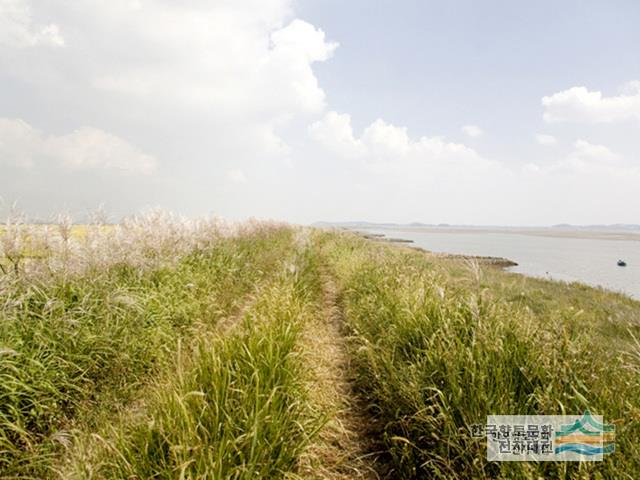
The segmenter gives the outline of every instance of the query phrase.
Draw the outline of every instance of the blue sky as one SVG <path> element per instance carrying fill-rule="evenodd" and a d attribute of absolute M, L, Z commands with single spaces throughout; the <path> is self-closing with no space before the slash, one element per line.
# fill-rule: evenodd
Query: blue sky
<path fill-rule="evenodd" d="M 317 77 L 327 92 L 328 100 L 337 110 L 352 112 L 355 128 L 364 128 L 369 119 L 381 117 L 407 127 L 416 134 L 424 132 L 461 139 L 460 123 L 475 123 L 494 133 L 483 140 L 484 151 L 516 161 L 536 154 L 527 150 L 535 147 L 532 131 L 548 129 L 542 119 L 541 97 L 580 84 L 614 95 L 627 80 L 640 78 L 640 4 L 630 1 L 535 1 L 365 1 L 298 1 L 298 10 L 303 18 L 322 27 L 330 38 L 339 39 L 340 47 L 334 58 L 315 67 Z"/>
<path fill-rule="evenodd" d="M 114 219 L 155 205 L 191 216 L 213 213 L 231 218 L 264 217 L 305 223 L 321 220 L 413 221 L 476 224 L 541 225 L 560 223 L 638 223 L 640 171 L 640 53 L 640 6 L 637 2 L 403 1 L 219 0 L 215 1 L 121 0 L 71 3 L 60 0 L 0 0 L 0 172 L 4 210 L 14 201 L 32 217 L 46 218 L 63 209 L 80 218 L 103 203 Z"/>

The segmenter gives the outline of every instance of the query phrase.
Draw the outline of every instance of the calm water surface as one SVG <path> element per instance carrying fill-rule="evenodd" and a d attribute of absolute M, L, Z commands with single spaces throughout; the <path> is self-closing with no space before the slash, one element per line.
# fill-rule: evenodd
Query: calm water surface
<path fill-rule="evenodd" d="M 626 293 L 635 298 L 640 300 L 640 240 L 630 240 L 579 238 L 571 238 L 504 232 L 445 231 L 401 229 L 367 229 L 373 233 L 381 233 L 387 236 L 413 240 L 416 245 L 435 252 L 504 257 L 512 260 L 520 264 L 508 270 L 529 275 L 567 281 L 578 281 L 588 284 Z M 627 267 L 616 266 L 619 258 L 627 261 Z"/>

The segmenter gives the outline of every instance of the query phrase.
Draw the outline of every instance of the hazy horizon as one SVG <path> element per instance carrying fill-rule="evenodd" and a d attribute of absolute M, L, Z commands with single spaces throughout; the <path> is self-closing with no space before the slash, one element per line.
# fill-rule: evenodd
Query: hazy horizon
<path fill-rule="evenodd" d="M 332 221 L 320 220 L 311 223 L 314 224 L 342 224 L 346 225 L 351 224 L 390 225 L 397 226 L 421 226 L 436 227 L 440 226 L 463 227 L 492 227 L 515 228 L 560 228 L 567 227 L 584 228 L 597 227 L 640 228 L 640 224 L 572 224 L 564 223 L 560 224 L 542 225 L 525 224 L 517 225 L 495 224 L 464 224 L 448 223 L 444 222 L 440 223 L 432 223 L 420 221 L 415 221 L 404 223 L 390 221 L 386 222 L 385 221 L 377 222 L 362 220 Z"/>
<path fill-rule="evenodd" d="M 514 224 L 510 225 L 504 224 L 471 224 L 465 223 L 461 224 L 444 222 L 438 223 L 432 223 L 418 220 L 407 222 L 356 220 L 348 220 L 334 221 L 321 219 L 303 223 L 301 225 L 318 226 L 326 225 L 335 226 L 352 226 L 365 225 L 385 227 L 420 228 L 444 228 L 449 227 L 453 228 L 518 229 L 585 229 L 606 229 L 628 231 L 640 230 L 640 224 L 629 223 L 615 224 L 569 224 L 565 223 L 559 224 Z M 83 225 L 91 223 L 95 221 L 93 217 L 97 214 L 102 224 L 116 224 L 129 217 L 143 215 L 154 208 L 143 209 L 120 217 L 115 217 L 107 211 L 100 210 L 96 211 L 87 211 L 74 217 L 69 211 L 61 211 L 46 217 L 28 216 L 16 206 L 12 206 L 10 213 L 5 217 L 0 219 L 1 223 L 18 220 L 30 224 L 53 225 L 59 222 L 60 216 L 69 216 L 72 224 Z M 197 216 L 184 216 L 166 209 L 166 212 L 181 217 L 194 219 L 218 215 L 212 214 Z M 276 218 L 266 218 L 264 220 L 282 221 Z M 253 217 L 248 217 L 241 220 L 248 220 Z"/>

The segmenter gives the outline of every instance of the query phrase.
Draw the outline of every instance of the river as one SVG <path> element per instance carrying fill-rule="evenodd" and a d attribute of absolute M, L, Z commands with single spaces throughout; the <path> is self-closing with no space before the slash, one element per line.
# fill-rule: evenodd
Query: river
<path fill-rule="evenodd" d="M 566 281 L 577 281 L 625 293 L 640 300 L 640 233 L 612 232 L 566 231 L 555 229 L 500 229 L 399 227 L 399 228 L 359 228 L 359 230 L 413 241 L 415 245 L 434 252 L 503 257 L 516 261 L 518 265 L 507 270 L 528 275 Z M 627 263 L 626 268 L 616 265 L 619 258 Z"/>

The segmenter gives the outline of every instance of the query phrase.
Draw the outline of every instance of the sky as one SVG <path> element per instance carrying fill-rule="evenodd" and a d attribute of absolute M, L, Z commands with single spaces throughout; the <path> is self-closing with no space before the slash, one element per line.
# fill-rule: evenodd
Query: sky
<path fill-rule="evenodd" d="M 82 0 L 0 0 L 0 213 L 15 203 L 32 218 L 45 220 L 62 211 L 81 219 L 102 206 L 113 220 L 156 206 L 190 217 L 213 214 L 232 219 L 259 217 L 302 223 L 349 220 L 494 225 L 526 225 L 640 223 L 640 4 L 634 1 L 566 1 L 270 0 Z"/>

